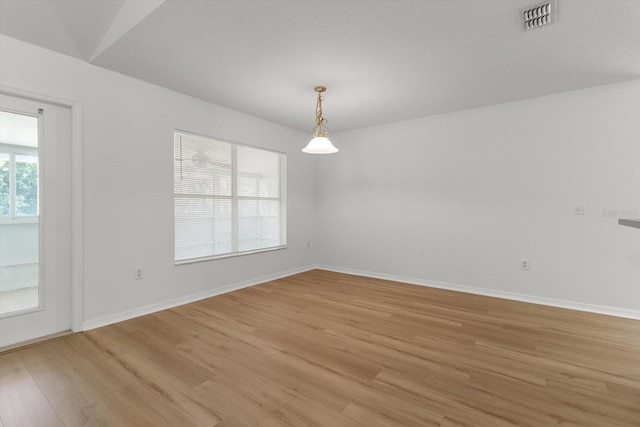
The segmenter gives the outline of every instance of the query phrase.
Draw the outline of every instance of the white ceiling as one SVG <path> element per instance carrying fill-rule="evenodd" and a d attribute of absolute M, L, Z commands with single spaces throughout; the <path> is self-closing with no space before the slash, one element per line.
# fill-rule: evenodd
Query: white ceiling
<path fill-rule="evenodd" d="M 332 1 L 272 0 L 255 1 L 135 0 L 0 0 L 0 33 L 70 55 L 82 60 L 284 125 L 309 132 L 314 125 L 315 85 L 328 86 L 323 109 L 329 126 L 336 131 L 466 109 L 627 80 L 640 78 L 640 0 L 558 0 L 557 23 L 541 29 L 524 32 L 519 12 L 540 2 L 535 0 Z"/>

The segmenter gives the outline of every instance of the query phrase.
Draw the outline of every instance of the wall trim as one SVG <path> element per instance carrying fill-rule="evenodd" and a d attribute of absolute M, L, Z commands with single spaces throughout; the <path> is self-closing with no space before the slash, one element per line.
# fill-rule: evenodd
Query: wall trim
<path fill-rule="evenodd" d="M 215 289 L 211 289 L 193 294 L 172 299 L 136 308 L 91 320 L 84 321 L 82 330 L 86 331 L 131 319 L 164 310 L 187 304 L 208 298 L 279 279 L 316 269 L 315 265 L 307 266 L 278 273 L 223 286 Z"/>
<path fill-rule="evenodd" d="M 346 268 L 322 265 L 318 265 L 317 269 L 366 277 L 393 281 L 410 284 L 467 293 L 542 305 L 619 317 L 640 320 L 640 311 L 607 306 L 583 303 L 522 294 L 468 286 L 444 282 L 425 280 L 394 275 Z"/>

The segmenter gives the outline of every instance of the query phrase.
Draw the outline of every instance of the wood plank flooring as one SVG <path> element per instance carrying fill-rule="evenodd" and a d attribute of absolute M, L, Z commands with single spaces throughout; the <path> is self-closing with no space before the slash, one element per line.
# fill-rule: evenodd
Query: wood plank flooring
<path fill-rule="evenodd" d="M 113 325 L 65 337 L 0 356 L 0 426 L 204 426 L 229 427 L 262 426 L 491 426 L 640 426 L 640 321 L 623 319 L 315 270 Z"/>

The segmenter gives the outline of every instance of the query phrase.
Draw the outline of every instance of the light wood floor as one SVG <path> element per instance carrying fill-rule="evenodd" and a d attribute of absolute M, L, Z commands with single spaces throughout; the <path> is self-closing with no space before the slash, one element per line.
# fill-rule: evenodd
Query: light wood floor
<path fill-rule="evenodd" d="M 218 426 L 436 426 L 640 426 L 640 322 L 321 271 L 312 271 L 129 321 L 70 336 L 0 356 L 0 415 L 3 426 Z"/>

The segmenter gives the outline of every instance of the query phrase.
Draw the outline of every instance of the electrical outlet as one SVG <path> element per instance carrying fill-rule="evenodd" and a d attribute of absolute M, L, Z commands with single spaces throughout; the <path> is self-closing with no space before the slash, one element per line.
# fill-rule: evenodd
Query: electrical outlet
<path fill-rule="evenodd" d="M 144 272 L 142 267 L 138 266 L 139 267 L 135 267 L 134 272 L 134 280 L 140 280 L 144 278 Z"/>
<path fill-rule="evenodd" d="M 530 266 L 530 263 L 528 259 L 521 259 L 520 262 L 520 268 L 523 270 L 529 270 Z"/>

